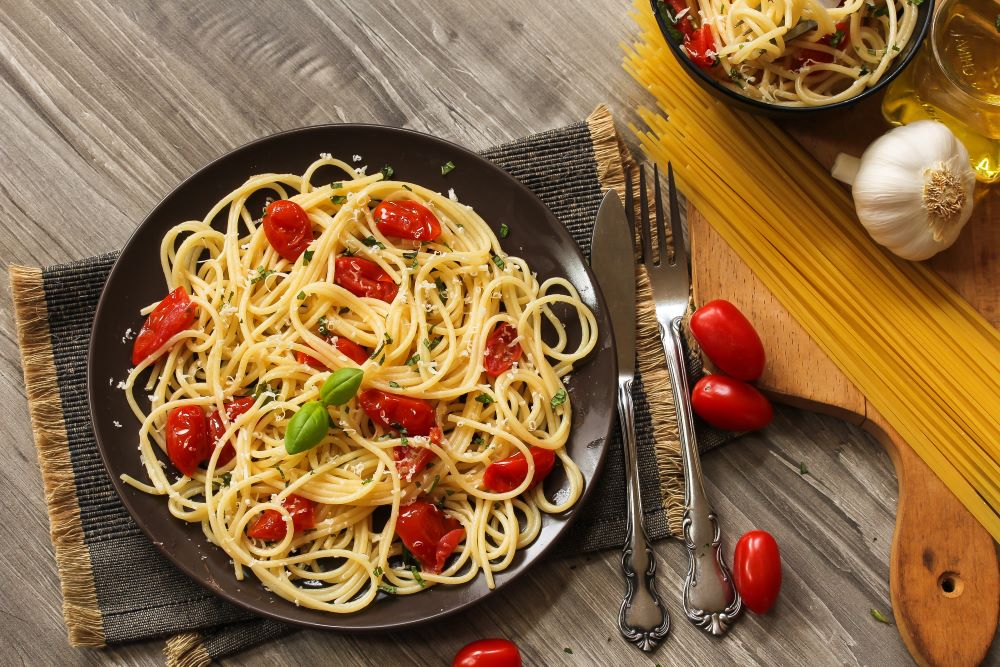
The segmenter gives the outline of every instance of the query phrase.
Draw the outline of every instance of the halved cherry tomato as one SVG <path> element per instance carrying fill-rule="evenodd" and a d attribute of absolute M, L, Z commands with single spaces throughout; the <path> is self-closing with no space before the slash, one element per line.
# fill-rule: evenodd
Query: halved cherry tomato
<path fill-rule="evenodd" d="M 528 466 L 526 457 L 519 451 L 508 457 L 494 462 L 488 465 L 483 475 L 483 488 L 496 493 L 506 493 L 518 487 L 525 479 L 528 473 Z M 554 451 L 538 447 L 529 447 L 535 467 L 534 475 L 531 482 L 527 488 L 531 489 L 546 477 L 551 471 L 554 465 L 555 457 Z"/>
<path fill-rule="evenodd" d="M 497 377 L 511 368 L 513 364 L 521 359 L 523 351 L 519 343 L 514 342 L 518 337 L 517 328 L 506 322 L 500 322 L 486 340 L 484 352 L 484 366 L 487 374 L 491 377 Z"/>
<path fill-rule="evenodd" d="M 368 297 L 378 299 L 389 303 L 394 299 L 398 291 L 398 287 L 389 274 L 376 264 L 368 260 L 352 256 L 339 256 L 335 262 L 336 270 L 334 282 L 359 297 Z"/>
<path fill-rule="evenodd" d="M 729 431 L 751 431 L 761 429 L 768 425 L 773 417 L 773 410 L 769 401 L 754 387 L 741 381 L 726 376 L 713 374 L 701 378 L 693 389 L 691 401 L 694 412 L 711 425 Z"/>
<path fill-rule="evenodd" d="M 667 3 L 671 8 L 673 17 L 675 17 L 675 26 L 684 36 L 688 36 L 695 32 L 695 28 L 691 18 L 691 10 L 685 0 L 668 0 Z M 686 10 L 688 10 L 680 19 L 676 19 L 677 15 Z"/>
<path fill-rule="evenodd" d="M 430 241 L 439 237 L 441 233 L 441 225 L 437 218 L 428 208 L 414 201 L 404 200 L 400 201 L 382 201 L 373 211 L 373 217 L 380 232 L 386 236 L 423 241 Z"/>
<path fill-rule="evenodd" d="M 251 396 L 239 398 L 224 404 L 227 417 L 230 422 L 251 409 L 256 400 Z M 215 409 L 208 417 L 208 423 L 213 446 L 217 449 L 221 443 L 221 439 L 226 430 L 226 426 L 223 422 L 219 410 Z M 234 458 L 236 453 L 232 442 L 227 440 L 217 462 L 217 466 L 224 466 Z"/>
<path fill-rule="evenodd" d="M 305 211 L 296 203 L 289 200 L 278 200 L 270 203 L 267 207 L 262 223 L 265 235 L 268 241 L 278 254 L 293 263 L 307 248 L 313 240 L 311 224 Z"/>
<path fill-rule="evenodd" d="M 416 500 L 400 508 L 396 528 L 396 532 L 405 546 L 417 559 L 423 570 L 433 573 L 440 573 L 448 557 L 465 537 L 465 530 L 457 519 L 446 514 L 435 505 L 426 501 Z"/>
<path fill-rule="evenodd" d="M 759 378 L 765 365 L 765 352 L 759 336 L 752 325 L 737 307 L 728 301 L 719 299 L 708 302 L 693 314 L 690 321 L 691 332 L 709 359 L 723 372 L 739 380 L 749 382 Z"/>
<path fill-rule="evenodd" d="M 817 43 L 836 48 L 841 48 L 850 42 L 850 21 L 843 21 L 836 24 L 834 33 L 826 35 L 819 39 Z M 824 51 L 809 49 L 802 49 L 797 53 L 792 65 L 792 69 L 797 71 L 810 61 L 818 63 L 833 63 L 834 55 Z"/>
<path fill-rule="evenodd" d="M 276 510 L 268 509 L 261 513 L 248 528 L 247 535 L 252 538 L 270 541 L 278 541 L 284 538 L 287 530 L 282 514 Z M 282 505 L 291 516 L 294 530 L 298 531 L 311 529 L 315 527 L 315 515 L 316 503 L 309 499 L 291 493 L 283 500 Z"/>
<path fill-rule="evenodd" d="M 435 423 L 435 415 L 430 403 L 423 400 L 390 393 L 375 389 L 369 389 L 362 392 L 359 397 L 359 404 L 371 420 L 384 428 L 402 432 L 404 428 L 406 435 L 417 436 L 428 436 Z"/>
<path fill-rule="evenodd" d="M 132 365 L 137 365 L 146 359 L 176 334 L 189 328 L 195 319 L 196 307 L 192 304 L 184 287 L 180 286 L 169 293 L 152 311 L 142 326 L 134 342 L 132 357 Z"/>
<path fill-rule="evenodd" d="M 434 456 L 434 452 L 428 448 L 406 445 L 403 445 L 393 448 L 393 457 L 396 464 L 397 470 L 401 477 L 407 481 L 412 481 L 413 477 L 423 471 L 423 470 Z"/>
<path fill-rule="evenodd" d="M 683 45 L 690 58 L 696 65 L 706 68 L 714 66 L 717 59 L 717 50 L 714 37 L 708 24 L 702 26 L 689 35 L 685 35 Z"/>
<path fill-rule="evenodd" d="M 186 476 L 193 477 L 201 463 L 207 459 L 211 453 L 207 419 L 201 407 L 193 405 L 187 405 L 172 409 L 168 414 L 166 426 L 166 440 L 168 457 L 177 469 Z"/>
<path fill-rule="evenodd" d="M 432 443 L 438 445 L 442 445 L 444 441 L 444 437 L 442 429 L 436 425 L 431 428 L 429 434 L 429 438 Z"/>
<path fill-rule="evenodd" d="M 332 339 L 335 347 L 339 351 L 357 364 L 362 365 L 368 360 L 369 356 L 368 352 L 362 347 L 350 340 L 341 336 L 326 338 L 328 344 Z M 304 352 L 296 351 L 295 358 L 298 363 L 307 364 L 316 369 L 323 370 L 327 368 L 324 363 Z"/>
<path fill-rule="evenodd" d="M 472 642 L 459 650 L 452 662 L 452 667 L 522 667 L 522 659 L 518 647 L 511 641 L 500 638 L 489 638 Z"/>
<path fill-rule="evenodd" d="M 733 580 L 736 588 L 748 608 L 758 614 L 764 614 L 772 607 L 780 591 L 782 577 L 780 553 L 775 540 L 767 531 L 753 530 L 742 536 L 736 545 L 733 562 Z"/>

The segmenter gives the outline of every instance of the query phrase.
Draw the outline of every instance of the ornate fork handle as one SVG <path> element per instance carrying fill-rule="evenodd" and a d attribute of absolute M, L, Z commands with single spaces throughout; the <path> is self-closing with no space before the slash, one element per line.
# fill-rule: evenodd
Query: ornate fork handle
<path fill-rule="evenodd" d="M 660 333 L 671 379 L 678 425 L 685 480 L 685 509 L 682 522 L 683 540 L 688 552 L 688 570 L 684 586 L 683 605 L 686 615 L 696 625 L 714 636 L 723 636 L 742 611 L 742 600 L 735 588 L 721 552 L 721 533 L 719 524 L 704 487 L 689 397 L 681 330 L 682 317 L 678 317 L 669 322 L 669 330 L 665 330 L 661 321 Z"/>
<path fill-rule="evenodd" d="M 654 584 L 655 560 L 644 528 L 634 426 L 634 417 L 631 392 L 633 377 L 623 377 L 619 379 L 618 398 L 618 409 L 621 425 L 627 483 L 627 535 L 622 557 L 622 566 L 626 584 L 626 591 L 619 615 L 619 628 L 622 635 L 645 652 L 652 652 L 668 634 L 670 621 L 667 613 L 656 593 Z"/>

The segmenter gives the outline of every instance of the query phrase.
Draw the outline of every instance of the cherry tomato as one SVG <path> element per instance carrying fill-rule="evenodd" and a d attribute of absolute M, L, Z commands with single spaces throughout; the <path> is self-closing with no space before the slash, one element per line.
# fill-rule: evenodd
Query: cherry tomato
<path fill-rule="evenodd" d="M 179 286 L 167 295 L 150 314 L 142 326 L 134 342 L 132 357 L 132 365 L 137 365 L 154 353 L 173 336 L 189 328 L 195 319 L 196 307 L 192 304 L 184 287 Z"/>
<path fill-rule="evenodd" d="M 706 24 L 684 37 L 683 46 L 692 61 L 697 65 L 704 68 L 708 68 L 715 65 L 717 58 L 717 51 L 715 41 L 710 26 Z"/>
<path fill-rule="evenodd" d="M 708 375 L 700 379 L 692 391 L 692 406 L 696 414 L 713 426 L 730 431 L 751 431 L 761 429 L 769 424 L 773 416 L 773 410 L 769 401 L 754 387 L 741 381 L 722 375 Z"/>
<path fill-rule="evenodd" d="M 765 365 L 765 352 L 759 336 L 752 325 L 737 307 L 730 302 L 719 299 L 705 304 L 692 315 L 690 322 L 691 331 L 701 348 L 713 363 L 723 372 L 739 380 L 750 382 L 759 378 Z"/>
<path fill-rule="evenodd" d="M 305 251 L 313 239 L 311 224 L 306 213 L 297 203 L 287 200 L 278 200 L 270 203 L 267 207 L 263 220 L 263 229 L 269 243 L 281 257 L 293 262 Z"/>
<path fill-rule="evenodd" d="M 393 448 L 393 457 L 397 467 L 397 470 L 403 479 L 407 481 L 412 481 L 413 477 L 423 471 L 423 470 L 434 456 L 434 451 L 423 447 L 417 447 L 406 445 L 402 445 Z"/>
<path fill-rule="evenodd" d="M 841 49 L 850 42 L 850 21 L 843 21 L 836 24 L 834 33 L 826 35 L 819 39 L 817 43 Z M 792 69 L 796 71 L 810 61 L 817 63 L 833 63 L 834 55 L 828 52 L 806 48 L 799 51 L 792 64 Z"/>
<path fill-rule="evenodd" d="M 522 667 L 522 660 L 517 645 L 508 640 L 500 638 L 489 638 L 475 641 L 463 647 L 456 655 L 452 663 L 452 667 Z"/>
<path fill-rule="evenodd" d="M 753 530 L 742 536 L 735 546 L 733 573 L 733 581 L 746 606 L 752 611 L 758 614 L 763 614 L 770 610 L 776 600 L 780 590 L 782 577 L 780 553 L 775 540 L 767 531 Z"/>
<path fill-rule="evenodd" d="M 238 398 L 223 405 L 228 419 L 231 422 L 252 408 L 256 401 L 252 396 Z M 217 408 L 208 416 L 208 423 L 213 446 L 218 449 L 221 439 L 227 429 Z M 234 458 L 236 453 L 234 446 L 231 441 L 227 441 L 217 461 L 217 467 L 224 466 Z"/>
<path fill-rule="evenodd" d="M 174 466 L 184 475 L 193 477 L 201 463 L 207 459 L 211 453 L 207 419 L 200 406 L 188 405 L 172 409 L 168 415 L 166 429 L 167 454 Z"/>
<path fill-rule="evenodd" d="M 495 493 L 505 493 L 517 488 L 527 476 L 528 468 L 526 457 L 519 451 L 511 456 L 489 464 L 484 472 L 483 481 L 484 488 Z M 538 447 L 529 447 L 534 462 L 535 468 L 534 476 L 527 489 L 533 488 L 549 474 L 554 466 L 555 456 L 554 451 Z"/>
<path fill-rule="evenodd" d="M 511 368 L 513 364 L 521 359 L 523 351 L 519 343 L 514 342 L 518 336 L 517 329 L 506 321 L 497 325 L 486 341 L 484 352 L 484 366 L 487 374 L 491 377 L 497 377 Z"/>
<path fill-rule="evenodd" d="M 332 339 L 335 348 L 358 365 L 362 365 L 368 360 L 369 356 L 368 352 L 364 348 L 350 340 L 340 336 L 325 339 L 329 343 Z M 327 368 L 325 364 L 319 360 L 304 352 L 296 351 L 295 358 L 298 363 L 307 364 L 319 370 L 324 370 Z"/>
<path fill-rule="evenodd" d="M 435 413 L 429 402 L 423 400 L 390 393 L 375 389 L 369 389 L 362 392 L 359 397 L 359 404 L 371 420 L 384 428 L 402 432 L 404 428 L 407 436 L 428 436 L 435 423 Z"/>
<path fill-rule="evenodd" d="M 368 260 L 352 256 L 342 256 L 335 259 L 336 270 L 334 282 L 359 297 L 368 297 L 378 299 L 389 303 L 394 299 L 398 291 L 398 287 L 389 274 L 376 264 Z"/>
<path fill-rule="evenodd" d="M 286 525 L 282 514 L 276 510 L 268 509 L 261 513 L 248 528 L 247 535 L 252 538 L 270 541 L 278 541 L 284 538 L 286 534 Z M 291 516 L 294 530 L 298 531 L 311 529 L 315 527 L 315 516 L 316 502 L 295 494 L 291 494 L 283 500 L 282 505 Z"/>
<path fill-rule="evenodd" d="M 667 0 L 667 4 L 671 6 L 672 14 L 676 19 L 676 16 L 685 10 L 689 10 L 678 20 L 676 20 L 675 25 L 684 36 L 688 36 L 695 32 L 694 25 L 691 18 L 691 11 L 685 0 Z"/>
<path fill-rule="evenodd" d="M 417 559 L 423 570 L 436 574 L 442 570 L 448 557 L 465 537 L 465 530 L 457 519 L 446 514 L 435 505 L 426 501 L 416 500 L 400 508 L 396 528 L 396 532 L 405 546 Z"/>
<path fill-rule="evenodd" d="M 376 226 L 383 235 L 399 238 L 426 241 L 430 241 L 439 237 L 441 233 L 441 226 L 437 218 L 428 208 L 414 201 L 405 200 L 401 201 L 382 201 L 373 211 L 373 216 L 376 222 Z"/>
<path fill-rule="evenodd" d="M 429 434 L 429 438 L 431 442 L 437 445 L 442 445 L 444 441 L 444 437 L 442 429 L 436 425 L 431 428 Z"/>

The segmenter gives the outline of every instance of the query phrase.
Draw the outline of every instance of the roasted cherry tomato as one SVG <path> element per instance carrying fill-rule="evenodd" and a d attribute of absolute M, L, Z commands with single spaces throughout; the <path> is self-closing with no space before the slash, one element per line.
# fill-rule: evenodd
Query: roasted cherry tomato
<path fill-rule="evenodd" d="M 270 541 L 278 541 L 284 538 L 286 534 L 286 525 L 282 514 L 276 510 L 268 509 L 261 513 L 248 528 L 247 535 L 252 538 Z M 291 516 L 295 532 L 315 528 L 315 516 L 316 502 L 295 494 L 291 494 L 283 500 L 282 505 Z"/>
<path fill-rule="evenodd" d="M 413 477 L 423 471 L 423 470 L 434 456 L 433 450 L 422 447 L 418 447 L 406 445 L 403 445 L 393 448 L 393 456 L 398 471 L 401 477 L 407 481 L 412 481 Z"/>
<path fill-rule="evenodd" d="M 262 223 L 265 235 L 270 244 L 281 257 L 293 262 L 304 252 L 313 240 L 311 224 L 306 213 L 297 203 L 287 200 L 278 200 L 270 203 L 267 207 Z"/>
<path fill-rule="evenodd" d="M 485 489 L 497 493 L 506 493 L 518 487 L 525 479 L 528 473 L 528 464 L 525 456 L 519 451 L 508 457 L 492 463 L 487 466 L 483 477 L 483 485 Z M 555 460 L 554 451 L 538 447 L 529 447 L 535 467 L 534 475 L 531 482 L 527 488 L 531 489 L 546 477 L 552 470 Z"/>
<path fill-rule="evenodd" d="M 457 519 L 446 514 L 435 505 L 424 500 L 417 500 L 400 508 L 396 528 L 396 532 L 405 546 L 416 558 L 424 570 L 435 574 L 441 572 L 447 559 L 465 536 L 465 530 Z"/>
<path fill-rule="evenodd" d="M 819 39 L 817 43 L 839 49 L 843 49 L 850 41 L 850 21 L 843 21 L 836 24 L 834 33 L 826 35 Z M 811 61 L 817 63 L 832 63 L 834 59 L 834 54 L 823 51 L 811 49 L 801 49 L 797 54 L 792 64 L 792 69 L 796 71 Z"/>
<path fill-rule="evenodd" d="M 373 211 L 373 217 L 379 230 L 383 235 L 405 239 L 430 241 L 439 237 L 441 233 L 441 225 L 437 218 L 428 208 L 414 201 L 404 200 L 400 201 L 382 201 Z"/>
<path fill-rule="evenodd" d="M 362 392 L 359 397 L 359 404 L 371 420 L 384 428 L 402 432 L 405 428 L 405 434 L 413 436 L 428 436 L 435 423 L 434 410 L 429 402 L 419 399 L 389 393 L 374 389 L 369 389 Z"/>
<path fill-rule="evenodd" d="M 496 326 L 486 341 L 484 352 L 484 366 L 487 374 L 491 377 L 497 377 L 511 368 L 513 364 L 521 359 L 523 351 L 519 343 L 515 342 L 518 337 L 517 328 L 506 322 L 502 322 Z"/>
<path fill-rule="evenodd" d="M 207 417 L 200 406 L 187 405 L 172 409 L 168 415 L 166 429 L 167 454 L 174 466 L 184 475 L 193 477 L 201 463 L 207 459 L 211 452 Z"/>
<path fill-rule="evenodd" d="M 352 256 L 343 256 L 335 258 L 336 272 L 334 282 L 359 297 L 368 297 L 378 299 L 389 303 L 394 299 L 398 291 L 398 287 L 389 274 L 376 264 L 368 260 Z"/>
<path fill-rule="evenodd" d="M 782 577 L 780 553 L 775 540 L 767 531 L 753 530 L 742 536 L 736 545 L 733 562 L 733 581 L 746 606 L 756 614 L 763 614 L 770 610 L 776 600 L 780 590 Z"/>
<path fill-rule="evenodd" d="M 687 52 L 692 62 L 703 68 L 708 68 L 714 66 L 717 60 L 717 51 L 715 41 L 709 25 L 705 24 L 689 35 L 685 35 L 683 42 L 683 47 Z"/>
<path fill-rule="evenodd" d="M 252 408 L 256 401 L 252 396 L 238 398 L 223 405 L 228 419 L 231 422 Z M 219 410 L 215 409 L 208 417 L 208 422 L 213 446 L 217 448 L 222 444 L 221 440 L 226 430 L 226 426 L 223 422 Z M 227 441 L 217 461 L 217 466 L 224 466 L 235 457 L 235 449 L 231 441 Z"/>
<path fill-rule="evenodd" d="M 761 429 L 769 424 L 773 416 L 773 410 L 769 401 L 754 387 L 746 383 L 726 376 L 713 374 L 701 378 L 693 389 L 691 403 L 696 414 L 713 426 L 730 431 L 751 431 Z"/>
<path fill-rule="evenodd" d="M 132 357 L 132 365 L 137 365 L 146 359 L 175 335 L 189 328 L 195 319 L 196 307 L 192 304 L 184 287 L 179 286 L 167 295 L 150 314 L 142 326 L 134 342 Z"/>
<path fill-rule="evenodd" d="M 683 0 L 667 0 L 666 4 L 670 6 L 671 10 L 671 14 L 675 19 L 674 24 L 677 28 L 684 36 L 688 36 L 695 32 L 695 28 L 691 18 L 691 10 L 688 4 Z M 675 18 L 683 12 L 683 14 L 680 19 Z"/>
<path fill-rule="evenodd" d="M 730 302 L 719 299 L 705 304 L 692 315 L 690 322 L 691 331 L 703 351 L 719 370 L 739 380 L 750 382 L 759 378 L 765 365 L 765 352 L 759 336 L 752 325 L 737 307 Z"/>
<path fill-rule="evenodd" d="M 369 356 L 368 352 L 362 347 L 350 340 L 341 336 L 331 337 L 326 339 L 328 343 L 332 340 L 335 347 L 339 351 L 357 364 L 362 365 L 368 360 Z M 296 351 L 295 356 L 297 362 L 310 365 L 310 366 L 319 370 L 324 370 L 327 368 L 324 363 L 308 354 L 300 351 Z"/>
<path fill-rule="evenodd" d="M 452 663 L 452 667 L 522 667 L 522 660 L 518 647 L 511 641 L 500 638 L 490 638 L 475 641 L 463 647 L 456 655 Z"/>

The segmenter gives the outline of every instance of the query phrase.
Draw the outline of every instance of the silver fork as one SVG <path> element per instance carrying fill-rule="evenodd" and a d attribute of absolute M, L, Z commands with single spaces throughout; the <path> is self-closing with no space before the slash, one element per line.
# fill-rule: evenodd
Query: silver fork
<path fill-rule="evenodd" d="M 723 636 L 742 611 L 742 601 L 735 589 L 721 551 L 721 532 L 718 519 L 705 491 L 693 421 L 682 340 L 682 322 L 689 303 L 690 269 L 681 226 L 679 204 L 671 166 L 668 162 L 668 173 L 670 220 L 674 251 L 673 261 L 668 261 L 666 237 L 658 170 L 654 164 L 655 219 L 651 220 L 644 168 L 639 167 L 640 228 L 642 259 L 650 281 L 662 343 L 667 362 L 677 418 L 685 482 L 685 506 L 682 525 L 683 540 L 688 552 L 688 570 L 684 586 L 683 607 L 688 618 L 701 629 L 715 636 Z M 626 211 L 634 219 L 631 180 L 627 178 Z M 650 227 L 655 224 L 659 257 L 654 257 Z"/>

